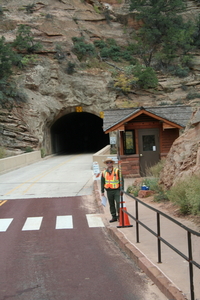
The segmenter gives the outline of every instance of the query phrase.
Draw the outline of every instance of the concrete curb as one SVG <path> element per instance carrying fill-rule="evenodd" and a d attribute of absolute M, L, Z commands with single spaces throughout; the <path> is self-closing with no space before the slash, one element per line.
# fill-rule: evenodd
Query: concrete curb
<path fill-rule="evenodd" d="M 120 232 L 117 228 L 106 226 L 106 229 L 109 235 L 118 245 L 121 250 L 127 254 L 129 258 L 133 260 L 137 265 L 157 286 L 166 297 L 171 300 L 187 300 L 183 294 L 154 264 L 141 252 L 131 243 L 127 240 L 123 233 Z M 98 186 L 96 181 L 94 181 L 94 192 L 98 206 L 99 208 L 101 201 L 99 195 Z"/>
<path fill-rule="evenodd" d="M 116 228 L 111 227 L 107 226 L 106 229 L 111 238 L 117 243 L 121 250 L 125 252 L 137 265 L 157 286 L 166 297 L 171 300 L 184 300 L 186 299 L 180 290 L 176 287 L 173 284 L 156 266 L 149 261 L 147 257 L 142 254 L 134 245 L 130 243 L 122 233 Z"/>

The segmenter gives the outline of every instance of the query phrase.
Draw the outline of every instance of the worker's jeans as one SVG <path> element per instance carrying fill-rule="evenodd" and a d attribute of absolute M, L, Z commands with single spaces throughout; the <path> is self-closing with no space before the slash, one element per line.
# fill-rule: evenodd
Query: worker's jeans
<path fill-rule="evenodd" d="M 107 195 L 110 207 L 110 212 L 113 218 L 116 218 L 117 215 L 119 215 L 119 211 L 120 197 L 120 189 L 107 189 Z"/>

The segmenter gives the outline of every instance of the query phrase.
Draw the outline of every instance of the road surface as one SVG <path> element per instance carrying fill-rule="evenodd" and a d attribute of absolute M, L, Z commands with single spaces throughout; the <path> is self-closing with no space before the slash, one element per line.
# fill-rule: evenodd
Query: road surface
<path fill-rule="evenodd" d="M 100 214 L 97 210 L 92 192 L 92 183 L 93 179 L 91 167 L 92 163 L 91 155 L 55 157 L 0 176 L 1 197 L 0 208 L 0 300 L 12 299 L 21 300 L 98 300 L 108 299 L 112 300 L 116 299 L 123 300 L 166 300 L 166 298 L 138 268 L 128 257 L 124 255 L 108 236 Z"/>

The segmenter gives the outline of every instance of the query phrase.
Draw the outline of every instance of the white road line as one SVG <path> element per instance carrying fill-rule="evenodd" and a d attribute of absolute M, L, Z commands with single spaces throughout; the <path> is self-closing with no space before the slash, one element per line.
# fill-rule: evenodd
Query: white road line
<path fill-rule="evenodd" d="M 26 221 L 22 229 L 22 231 L 35 230 L 39 230 L 40 228 L 43 217 L 28 217 L 26 220 Z"/>
<path fill-rule="evenodd" d="M 99 217 L 95 214 L 86 214 L 86 216 L 89 228 L 90 227 L 105 227 L 103 222 L 101 218 L 102 217 Z"/>
<path fill-rule="evenodd" d="M 4 219 L 0 219 L 0 232 L 5 232 L 7 230 L 13 219 L 14 218 L 6 218 Z"/>
<path fill-rule="evenodd" d="M 63 216 L 57 216 L 56 221 L 56 229 L 72 229 L 73 227 L 73 220 L 71 215 L 67 215 Z"/>
<path fill-rule="evenodd" d="M 65 215 L 61 216 L 57 216 L 56 219 L 56 224 L 55 229 L 73 229 L 73 216 L 71 215 Z M 39 230 L 40 229 L 43 218 L 44 217 L 28 217 L 25 222 L 23 227 L 22 230 L 23 231 Z M 105 227 L 105 226 L 101 218 L 95 214 L 86 214 L 87 223 L 90 228 L 101 227 Z M 13 220 L 13 218 L 3 218 L 5 219 L 0 219 L 0 232 L 5 232 L 8 228 Z"/>

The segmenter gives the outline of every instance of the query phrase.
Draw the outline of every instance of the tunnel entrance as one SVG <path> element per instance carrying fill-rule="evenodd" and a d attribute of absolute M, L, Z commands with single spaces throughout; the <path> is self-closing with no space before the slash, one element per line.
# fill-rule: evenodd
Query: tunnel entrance
<path fill-rule="evenodd" d="M 52 151 L 54 153 L 63 153 L 63 152 L 68 154 L 73 153 L 94 153 L 98 151 L 102 148 L 109 144 L 109 135 L 103 132 L 103 119 L 93 114 L 84 112 L 79 113 L 75 112 L 64 115 L 59 119 L 52 125 L 51 129 Z"/>

